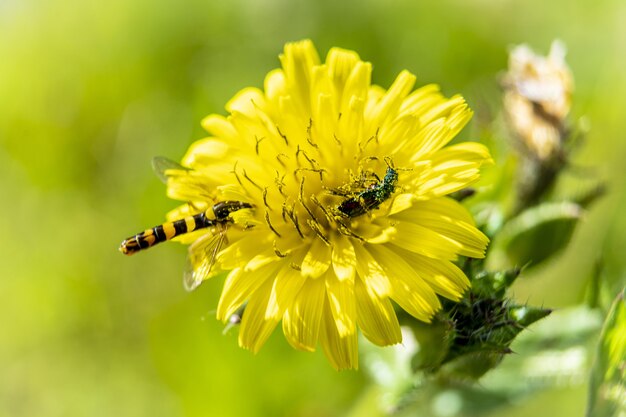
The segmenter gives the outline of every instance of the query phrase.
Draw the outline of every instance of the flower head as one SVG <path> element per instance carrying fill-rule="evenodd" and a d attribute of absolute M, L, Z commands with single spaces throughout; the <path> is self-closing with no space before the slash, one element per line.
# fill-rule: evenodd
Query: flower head
<path fill-rule="evenodd" d="M 400 343 L 401 334 L 393 303 L 418 319 L 428 323 L 441 306 L 438 295 L 457 301 L 470 283 L 454 262 L 460 256 L 483 258 L 488 239 L 475 226 L 469 213 L 447 194 L 461 189 L 478 179 L 480 165 L 491 160 L 486 147 L 473 142 L 444 147 L 470 119 L 472 114 L 462 97 L 445 98 L 434 84 L 414 90 L 415 76 L 404 70 L 387 90 L 370 84 L 371 64 L 361 61 L 357 53 L 333 47 L 323 64 L 310 40 L 287 44 L 280 58 L 282 66 L 266 75 L 264 89 L 244 88 L 226 106 L 229 116 L 210 115 L 201 122 L 211 137 L 192 144 L 181 164 L 189 169 L 169 171 L 168 196 L 188 203 L 168 214 L 173 220 L 205 209 L 220 200 L 243 201 L 254 208 L 231 212 L 227 233 L 228 243 L 216 256 L 216 266 L 209 276 L 228 271 L 217 312 L 218 318 L 225 321 L 246 302 L 239 334 L 239 345 L 257 352 L 281 320 L 285 337 L 294 348 L 313 352 L 319 342 L 334 368 L 357 368 L 357 328 L 371 341 L 379 346 Z M 181 237 L 190 244 L 209 231 L 201 230 Z"/>
<path fill-rule="evenodd" d="M 560 42 L 554 41 L 547 57 L 537 55 L 526 45 L 520 45 L 512 49 L 509 58 L 509 71 L 505 74 L 503 82 L 505 91 L 504 97 L 505 111 L 516 134 L 531 154 L 540 160 L 549 160 L 558 156 L 561 149 L 561 143 L 565 128 L 565 119 L 570 109 L 573 86 L 573 78 L 570 70 L 565 61 L 565 46 Z"/>

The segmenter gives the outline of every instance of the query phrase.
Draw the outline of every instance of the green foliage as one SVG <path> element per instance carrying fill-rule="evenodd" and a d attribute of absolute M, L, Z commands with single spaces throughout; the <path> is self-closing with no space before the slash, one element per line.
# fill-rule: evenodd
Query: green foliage
<path fill-rule="evenodd" d="M 494 242 L 490 262 L 492 266 L 503 268 L 521 265 L 525 265 L 529 268 L 538 265 L 564 249 L 570 241 L 575 228 L 583 214 L 583 210 L 579 205 L 568 202 L 560 203 L 544 203 L 526 210 L 506 223 Z"/>
<path fill-rule="evenodd" d="M 436 316 L 432 324 L 428 325 L 407 320 L 409 326 L 420 347 L 412 362 L 414 369 L 435 373 L 440 377 L 457 380 L 476 380 L 500 363 L 504 355 L 511 353 L 510 345 L 516 336 L 530 325 L 550 314 L 552 310 L 518 305 L 505 297 L 506 290 L 514 281 L 520 273 L 519 269 L 493 273 L 481 272 L 474 279 L 475 284 L 458 303 L 446 302 L 443 311 Z"/>
<path fill-rule="evenodd" d="M 608 313 L 603 327 L 596 354 L 595 361 L 591 375 L 589 402 L 587 412 L 587 417 L 620 417 L 626 415 L 626 290 L 624 288 L 616 298 Z"/>

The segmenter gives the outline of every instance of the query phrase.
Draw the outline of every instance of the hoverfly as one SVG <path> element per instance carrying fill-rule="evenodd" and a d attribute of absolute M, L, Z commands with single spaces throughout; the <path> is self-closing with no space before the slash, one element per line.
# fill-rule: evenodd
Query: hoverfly
<path fill-rule="evenodd" d="M 225 229 L 231 213 L 246 208 L 253 208 L 250 204 L 238 201 L 223 201 L 217 203 L 206 211 L 171 222 L 167 222 L 148 229 L 124 240 L 121 244 L 119 250 L 126 255 L 131 255 L 141 250 L 149 248 L 157 244 L 171 239 L 177 236 L 205 228 L 212 228 Z"/>
<path fill-rule="evenodd" d="M 202 236 L 190 245 L 188 251 L 187 264 L 184 275 L 184 285 L 187 290 L 191 291 L 198 287 L 210 274 L 216 260 L 217 255 L 227 241 L 226 235 L 228 223 L 232 221 L 230 214 L 239 210 L 252 208 L 251 204 L 239 201 L 220 201 L 208 209 L 200 213 L 177 220 L 161 224 L 145 230 L 124 240 L 121 244 L 119 250 L 126 255 L 130 255 L 181 235 L 202 229 L 213 229 L 212 231 Z M 188 170 L 172 161 L 162 158 L 155 158 L 153 164 L 158 176 L 166 181 L 168 176 L 165 171 L 169 169 Z"/>

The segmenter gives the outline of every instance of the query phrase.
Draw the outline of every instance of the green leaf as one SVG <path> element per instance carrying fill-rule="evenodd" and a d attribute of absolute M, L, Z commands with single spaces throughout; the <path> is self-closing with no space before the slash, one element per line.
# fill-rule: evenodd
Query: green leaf
<path fill-rule="evenodd" d="M 500 271 L 481 271 L 475 274 L 472 279 L 472 291 L 482 297 L 490 297 L 503 298 L 507 290 L 513 283 L 521 273 L 521 269 L 517 267 L 508 270 Z"/>
<path fill-rule="evenodd" d="M 589 402 L 587 413 L 587 417 L 623 417 L 626 413 L 626 289 L 623 289 L 615 300 L 606 318 L 599 343 L 591 376 Z"/>
<path fill-rule="evenodd" d="M 489 261 L 490 266 L 495 269 L 501 269 L 525 265 L 529 268 L 538 265 L 563 249 L 569 242 L 575 228 L 584 211 L 579 205 L 569 202 L 547 203 L 529 209 L 507 222 L 494 242 Z"/>

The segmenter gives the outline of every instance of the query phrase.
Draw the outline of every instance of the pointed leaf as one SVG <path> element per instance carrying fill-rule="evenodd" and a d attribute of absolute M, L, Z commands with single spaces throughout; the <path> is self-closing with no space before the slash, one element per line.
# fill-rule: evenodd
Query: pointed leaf
<path fill-rule="evenodd" d="M 626 415 L 626 289 L 623 289 L 614 302 L 606 318 L 597 351 L 591 378 L 588 410 L 586 416 L 591 417 L 616 417 Z"/>
<path fill-rule="evenodd" d="M 579 205 L 568 202 L 560 203 L 547 203 L 528 209 L 505 224 L 501 232 L 494 242 L 489 262 L 491 268 L 500 269 L 526 265 L 530 268 L 543 262 L 566 247 L 580 218 L 584 211 Z"/>

